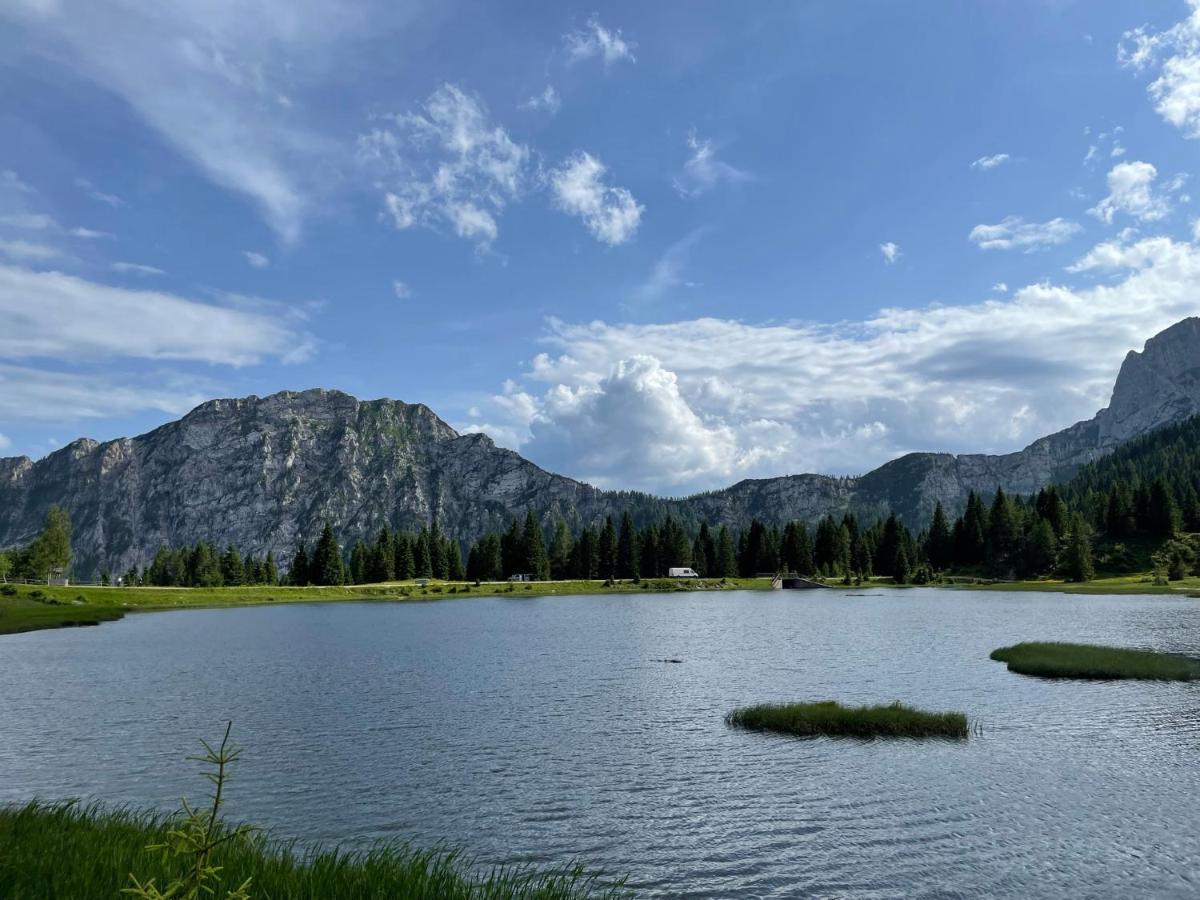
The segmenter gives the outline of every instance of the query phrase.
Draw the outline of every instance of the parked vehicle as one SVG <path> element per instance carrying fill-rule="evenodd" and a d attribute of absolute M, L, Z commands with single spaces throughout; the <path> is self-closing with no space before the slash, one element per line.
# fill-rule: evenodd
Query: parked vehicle
<path fill-rule="evenodd" d="M 668 577 L 673 578 L 697 578 L 700 576 L 692 568 L 684 567 L 672 567 L 668 569 Z"/>

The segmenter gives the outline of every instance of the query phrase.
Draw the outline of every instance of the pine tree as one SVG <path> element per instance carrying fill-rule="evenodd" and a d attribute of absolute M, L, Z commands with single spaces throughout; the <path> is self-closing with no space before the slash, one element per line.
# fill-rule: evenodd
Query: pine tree
<path fill-rule="evenodd" d="M 401 534 L 396 534 L 394 538 L 395 556 L 395 576 L 397 580 L 410 580 L 416 577 L 416 565 L 414 549 L 414 542 L 409 535 Z"/>
<path fill-rule="evenodd" d="M 268 585 L 273 586 L 279 584 L 279 574 L 277 564 L 272 551 L 268 550 L 263 565 L 263 582 Z"/>
<path fill-rule="evenodd" d="M 629 513 L 625 512 L 622 516 L 616 551 L 616 574 L 618 578 L 627 579 L 637 579 L 639 574 L 637 538 L 632 519 Z"/>
<path fill-rule="evenodd" d="M 413 544 L 413 550 L 415 577 L 420 578 L 433 578 L 433 563 L 428 530 L 422 528 Z"/>
<path fill-rule="evenodd" d="M 617 553 L 617 534 L 611 516 L 608 516 L 600 533 L 598 543 L 598 553 L 599 577 L 607 580 L 616 577 Z"/>
<path fill-rule="evenodd" d="M 556 525 L 549 550 L 551 577 L 557 580 L 563 580 L 569 578 L 571 574 L 571 560 L 574 543 L 565 521 L 559 518 Z"/>
<path fill-rule="evenodd" d="M 1180 512 L 1171 489 L 1164 479 L 1160 477 L 1154 480 L 1149 490 L 1147 506 L 1145 531 L 1154 536 L 1169 539 L 1179 532 L 1181 523 Z"/>
<path fill-rule="evenodd" d="M 1078 582 L 1090 581 L 1094 576 L 1094 567 L 1090 542 L 1091 530 L 1081 513 L 1076 513 L 1071 517 L 1068 541 L 1063 560 L 1064 572 L 1067 580 Z"/>
<path fill-rule="evenodd" d="M 532 511 L 528 510 L 521 536 L 522 556 L 522 571 L 533 575 L 537 580 L 545 580 L 549 578 L 549 559 L 545 547 L 544 539 L 541 527 Z"/>
<path fill-rule="evenodd" d="M 343 584 L 345 580 L 345 569 L 339 546 L 330 523 L 326 521 L 311 560 L 311 580 L 313 584 L 329 586 Z"/>
<path fill-rule="evenodd" d="M 718 534 L 717 545 L 717 571 L 713 574 L 725 578 L 735 577 L 737 573 L 737 566 L 731 534 L 727 526 L 722 525 Z"/>
<path fill-rule="evenodd" d="M 655 525 L 649 524 L 642 531 L 638 541 L 641 556 L 639 570 L 640 574 L 644 577 L 654 578 L 663 576 L 659 547 L 659 539 L 658 530 Z"/>
<path fill-rule="evenodd" d="M 440 531 L 436 517 L 431 524 L 428 534 L 427 540 L 430 556 L 430 570 L 434 578 L 445 580 L 449 578 L 449 568 L 446 543 Z"/>
<path fill-rule="evenodd" d="M 244 562 L 238 550 L 233 544 L 229 544 L 220 561 L 220 567 L 223 583 L 227 586 L 240 586 L 246 582 L 246 570 Z"/>
<path fill-rule="evenodd" d="M 363 584 L 368 583 L 368 552 L 366 546 L 360 539 L 356 539 L 352 547 L 350 555 L 349 580 L 352 584 Z"/>
<path fill-rule="evenodd" d="M 446 553 L 449 576 L 450 580 L 460 581 L 465 579 L 465 571 L 462 558 L 460 545 L 457 540 L 450 540 L 447 545 Z"/>
<path fill-rule="evenodd" d="M 367 580 L 372 583 L 390 582 L 395 578 L 395 548 L 390 530 L 385 524 L 368 552 L 366 571 Z"/>
<path fill-rule="evenodd" d="M 897 548 L 893 563 L 891 567 L 893 581 L 897 584 L 906 584 L 910 582 L 911 576 L 910 560 L 904 544 L 900 543 Z"/>
<path fill-rule="evenodd" d="M 1038 517 L 1033 525 L 1026 548 L 1025 568 L 1028 573 L 1036 575 L 1045 574 L 1054 570 L 1057 560 L 1058 540 L 1050 520 Z"/>
<path fill-rule="evenodd" d="M 935 571 L 944 571 L 951 567 L 953 560 L 953 537 L 941 502 L 937 501 L 925 542 L 925 552 L 930 564 Z"/>
<path fill-rule="evenodd" d="M 501 539 L 501 545 L 504 577 L 510 576 L 524 571 L 524 550 L 522 544 L 522 537 L 521 528 L 514 517 L 510 523 L 510 527 Z"/>

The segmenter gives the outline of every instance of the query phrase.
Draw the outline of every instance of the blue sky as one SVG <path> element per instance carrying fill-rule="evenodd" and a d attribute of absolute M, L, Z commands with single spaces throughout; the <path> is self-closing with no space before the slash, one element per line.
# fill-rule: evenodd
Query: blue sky
<path fill-rule="evenodd" d="M 40 457 L 81 434 L 103 439 L 146 431 L 208 398 L 319 386 L 428 404 L 458 429 L 480 429 L 546 467 L 608 486 L 682 493 L 758 476 L 804 471 L 860 472 L 911 449 L 1009 451 L 1102 407 L 1124 354 L 1173 321 L 1200 310 L 1200 252 L 1193 231 L 1200 118 L 1200 13 L 1188 2 L 785 3 L 527 4 L 516 10 L 489 3 L 177 2 L 158 9 L 130 0 L 9 0 L 0 18 L 0 452 Z"/>

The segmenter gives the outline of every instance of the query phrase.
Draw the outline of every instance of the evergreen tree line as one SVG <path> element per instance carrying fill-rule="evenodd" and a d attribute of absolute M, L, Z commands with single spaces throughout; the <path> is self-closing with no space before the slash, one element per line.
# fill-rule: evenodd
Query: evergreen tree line
<path fill-rule="evenodd" d="M 135 566 L 123 575 L 123 584 L 174 587 L 210 587 L 278 584 L 280 576 L 276 561 L 271 550 L 262 559 L 243 553 L 231 543 L 220 553 L 205 541 L 199 541 L 194 545 L 174 548 L 160 547 L 150 565 L 141 571 Z M 106 574 L 101 580 L 108 581 Z"/>
<path fill-rule="evenodd" d="M 298 547 L 289 569 L 289 582 L 295 585 L 321 585 L 360 584 L 417 578 L 434 578 L 446 580 L 463 580 L 466 576 L 459 542 L 442 534 L 436 522 L 413 535 L 392 530 L 385 525 L 373 541 L 356 540 L 344 558 L 331 525 L 326 523 L 318 540 L 310 552 L 303 543 Z"/>

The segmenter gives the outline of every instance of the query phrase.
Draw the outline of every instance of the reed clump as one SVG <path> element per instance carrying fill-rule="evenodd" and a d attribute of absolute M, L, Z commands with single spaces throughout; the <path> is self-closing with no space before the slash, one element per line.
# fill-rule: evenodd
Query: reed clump
<path fill-rule="evenodd" d="M 1200 677 L 1200 661 L 1182 655 L 1107 646 L 1056 642 L 1025 642 L 995 650 L 989 655 L 992 660 L 1005 662 L 1010 671 L 1038 677 L 1112 680 L 1125 679 L 1175 681 L 1189 681 Z"/>
<path fill-rule="evenodd" d="M 956 712 L 929 712 L 906 706 L 898 702 L 885 705 L 849 707 L 833 701 L 820 701 L 779 704 L 762 704 L 734 710 L 725 717 L 727 725 L 757 731 L 769 731 L 800 736 L 843 736 L 863 738 L 890 737 L 919 738 L 925 737 L 966 738 L 970 730 L 966 715 Z"/>

